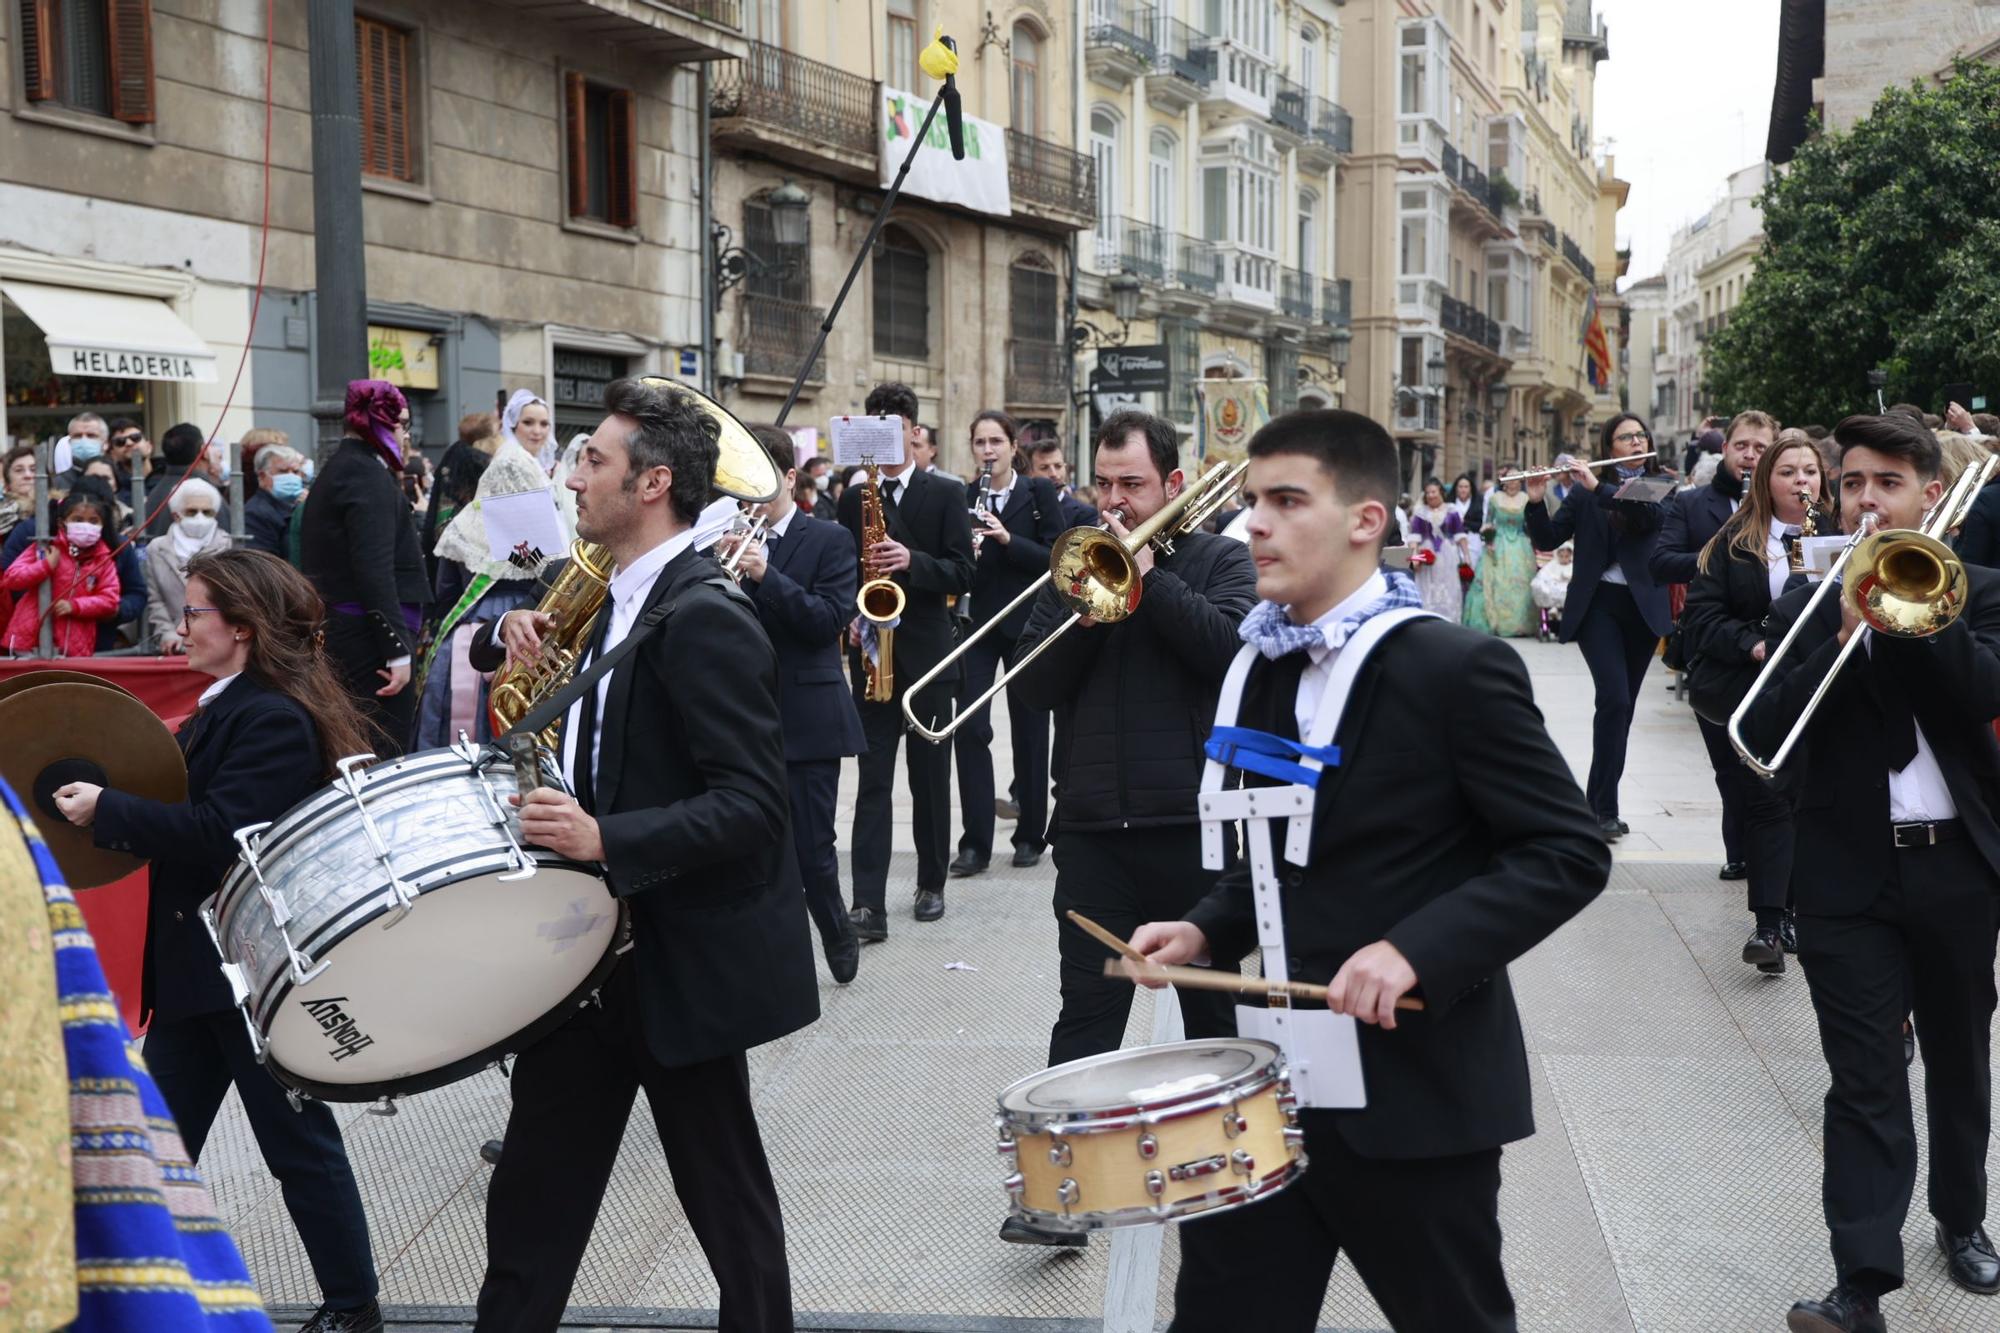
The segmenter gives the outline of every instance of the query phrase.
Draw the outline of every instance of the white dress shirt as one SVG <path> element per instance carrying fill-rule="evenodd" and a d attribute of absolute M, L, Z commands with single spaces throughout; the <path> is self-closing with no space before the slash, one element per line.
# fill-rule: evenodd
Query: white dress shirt
<path fill-rule="evenodd" d="M 1892 769 L 1887 772 L 1891 823 L 1943 821 L 1958 818 L 1955 802 L 1921 724 L 1913 719 L 1917 753 L 1900 772 Z M 1871 634 L 1866 650 L 1872 659 L 1873 639 Z"/>
<path fill-rule="evenodd" d="M 775 538 L 782 538 L 788 530 L 794 519 L 801 511 L 796 504 L 788 509 L 784 517 L 776 522 L 768 524 L 766 530 L 765 541 Z"/>
<path fill-rule="evenodd" d="M 1338 650 L 1328 646 L 1323 639 L 1306 649 L 1312 661 L 1302 673 L 1295 701 L 1295 719 L 1301 743 L 1307 741 Z M 1345 617 L 1387 594 L 1388 586 L 1386 578 L 1378 569 L 1362 586 L 1333 608 L 1313 622 L 1324 631 L 1335 626 Z"/>
<path fill-rule="evenodd" d="M 1784 539 L 1788 535 L 1797 535 L 1803 530 L 1774 516 L 1770 521 L 1766 553 L 1770 595 L 1774 601 L 1780 596 L 1790 576 L 1789 560 Z"/>
<path fill-rule="evenodd" d="M 227 689 L 241 673 L 235 672 L 217 679 L 200 694 L 197 707 L 204 708 Z"/>
<path fill-rule="evenodd" d="M 603 614 L 609 617 L 602 649 L 608 653 L 630 633 L 665 566 L 694 543 L 694 531 L 689 528 L 662 543 L 613 573 Z M 582 698 L 572 704 L 564 722 L 562 744 L 562 766 L 572 790 L 576 790 L 575 739 L 581 724 Z M 592 740 L 593 784 L 595 788 L 609 688 L 614 671 L 600 678 L 596 686 L 596 717 Z M 587 655 L 577 666 L 578 673 L 586 669 L 594 655 Z"/>

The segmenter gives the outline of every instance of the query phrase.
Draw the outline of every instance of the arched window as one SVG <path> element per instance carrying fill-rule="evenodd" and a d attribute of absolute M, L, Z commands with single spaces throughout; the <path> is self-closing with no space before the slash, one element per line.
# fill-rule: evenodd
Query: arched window
<path fill-rule="evenodd" d="M 1116 115 L 1105 107 L 1092 109 L 1090 120 L 1090 151 L 1096 166 L 1097 190 L 1097 233 L 1100 240 L 1115 243 L 1119 229 L 1119 217 L 1123 213 L 1119 148 L 1122 128 Z"/>
<path fill-rule="evenodd" d="M 1018 132 L 1033 136 L 1039 136 L 1041 123 L 1040 108 L 1042 39 L 1033 27 L 1023 20 L 1014 24 L 1010 42 L 1012 65 L 1012 127 Z"/>
<path fill-rule="evenodd" d="M 930 271 L 928 252 L 905 228 L 891 225 L 884 228 L 873 256 L 874 316 L 873 344 L 876 355 L 908 360 L 929 359 Z"/>
<path fill-rule="evenodd" d="M 1308 25 L 1301 30 L 1297 80 L 1309 98 L 1318 95 L 1319 59 L 1319 32 L 1315 27 Z"/>
<path fill-rule="evenodd" d="M 1178 142 L 1172 133 L 1163 129 L 1155 129 L 1149 138 L 1149 207 L 1148 222 L 1164 230 L 1177 230 L 1179 226 L 1177 183 Z"/>

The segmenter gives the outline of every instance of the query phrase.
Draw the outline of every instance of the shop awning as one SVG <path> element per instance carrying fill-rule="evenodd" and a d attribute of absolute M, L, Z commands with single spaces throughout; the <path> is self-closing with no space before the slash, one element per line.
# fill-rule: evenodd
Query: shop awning
<path fill-rule="evenodd" d="M 85 376 L 154 381 L 214 382 L 217 378 L 215 353 L 208 343 L 184 323 L 163 300 L 84 289 L 14 281 L 0 284 L 0 290 L 45 334 L 53 369 L 58 376 Z"/>

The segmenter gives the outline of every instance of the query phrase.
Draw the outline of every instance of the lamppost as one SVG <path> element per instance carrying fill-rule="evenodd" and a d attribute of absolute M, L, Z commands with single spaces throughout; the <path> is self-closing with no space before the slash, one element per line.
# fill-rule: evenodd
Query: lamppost
<path fill-rule="evenodd" d="M 716 223 L 713 232 L 716 301 L 719 309 L 721 294 L 751 275 L 781 280 L 795 275 L 799 269 L 799 253 L 808 243 L 811 196 L 787 176 L 782 184 L 764 197 L 771 216 L 773 241 L 783 257 L 775 263 L 730 242 L 733 234 L 726 224 Z"/>
<path fill-rule="evenodd" d="M 1104 330 L 1086 320 L 1080 320 L 1071 328 L 1070 337 L 1073 349 L 1078 352 L 1091 347 L 1109 348 L 1123 346 L 1129 337 L 1130 325 L 1139 313 L 1141 287 L 1137 278 L 1129 274 L 1121 273 L 1112 276 L 1108 283 L 1112 298 L 1112 314 L 1119 322 L 1119 328 L 1114 332 Z"/>

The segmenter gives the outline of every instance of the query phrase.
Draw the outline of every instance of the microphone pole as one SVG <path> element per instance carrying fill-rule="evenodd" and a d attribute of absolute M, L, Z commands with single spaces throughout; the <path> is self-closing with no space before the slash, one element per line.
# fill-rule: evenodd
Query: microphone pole
<path fill-rule="evenodd" d="M 940 87 L 932 102 L 894 179 L 874 218 L 873 222 L 833 303 L 819 327 L 814 343 L 802 362 L 774 424 L 782 428 L 801 394 L 812 367 L 822 351 L 837 316 L 860 272 L 901 190 L 916 155 L 923 147 L 928 133 L 946 97 L 947 87 Z"/>

